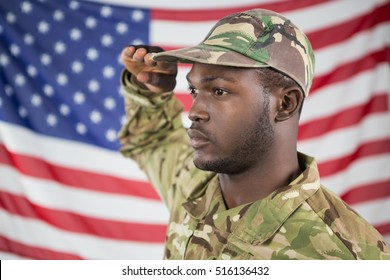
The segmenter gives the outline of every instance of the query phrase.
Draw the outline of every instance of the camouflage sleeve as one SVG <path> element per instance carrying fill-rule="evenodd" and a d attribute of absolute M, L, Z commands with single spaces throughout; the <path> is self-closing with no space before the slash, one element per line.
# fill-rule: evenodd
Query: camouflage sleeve
<path fill-rule="evenodd" d="M 182 125 L 181 115 L 183 108 L 179 101 L 173 96 L 173 92 L 167 92 L 160 94 L 156 94 L 149 91 L 141 89 L 132 82 L 131 73 L 124 71 L 121 77 L 121 83 L 124 94 L 126 117 L 126 121 L 119 133 L 119 139 L 121 142 L 121 152 L 124 156 L 129 157 L 135 160 L 146 174 L 151 183 L 158 192 L 168 206 L 170 207 L 176 191 L 174 187 L 176 175 L 179 171 L 192 152 L 189 145 L 186 132 Z"/>

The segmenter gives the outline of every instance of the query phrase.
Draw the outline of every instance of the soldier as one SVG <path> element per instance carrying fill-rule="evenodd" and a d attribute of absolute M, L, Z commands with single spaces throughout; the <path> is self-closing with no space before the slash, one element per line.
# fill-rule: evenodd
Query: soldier
<path fill-rule="evenodd" d="M 230 15 L 220 20 L 201 43 L 194 47 L 164 52 L 151 48 L 126 47 L 121 54 L 125 67 L 121 81 L 125 94 L 127 121 L 120 133 L 123 154 L 137 161 L 170 209 L 170 218 L 166 235 L 165 259 L 390 259 L 390 250 L 381 235 L 337 196 L 321 185 L 315 159 L 297 151 L 298 120 L 304 99 L 308 95 L 314 72 L 314 57 L 310 43 L 302 31 L 286 18 L 272 11 L 256 9 Z M 193 101 L 189 114 L 191 125 L 186 131 L 181 122 L 182 107 L 173 95 L 178 61 L 193 64 L 187 78 Z"/>

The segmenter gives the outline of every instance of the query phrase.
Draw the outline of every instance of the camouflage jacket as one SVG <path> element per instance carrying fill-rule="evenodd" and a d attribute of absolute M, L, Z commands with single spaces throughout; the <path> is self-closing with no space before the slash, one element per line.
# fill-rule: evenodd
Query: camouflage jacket
<path fill-rule="evenodd" d="M 221 192 L 217 174 L 200 170 L 195 167 L 192 160 L 192 152 L 186 132 L 182 125 L 181 117 L 182 107 L 172 93 L 155 94 L 139 89 L 131 84 L 129 74 L 125 71 L 122 77 L 126 106 L 127 120 L 119 135 L 122 144 L 121 153 L 137 161 L 161 196 L 169 208 L 170 218 L 166 235 L 165 259 L 390 259 L 390 250 L 383 238 L 376 230 L 331 192 L 320 185 L 316 164 L 313 158 L 299 154 L 300 159 L 306 163 L 306 170 L 297 178 L 287 186 L 274 192 L 264 199 L 230 209 L 226 208 Z"/>

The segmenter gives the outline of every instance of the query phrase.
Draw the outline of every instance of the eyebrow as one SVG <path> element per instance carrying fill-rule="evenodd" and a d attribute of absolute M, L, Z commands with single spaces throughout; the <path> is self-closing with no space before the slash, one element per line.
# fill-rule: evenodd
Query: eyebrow
<path fill-rule="evenodd" d="M 202 77 L 200 81 L 202 83 L 210 82 L 213 81 L 218 80 L 222 80 L 230 82 L 236 82 L 236 79 L 229 77 L 224 77 L 211 75 L 207 75 L 209 76 Z M 187 81 L 190 82 L 189 73 L 186 76 Z"/>

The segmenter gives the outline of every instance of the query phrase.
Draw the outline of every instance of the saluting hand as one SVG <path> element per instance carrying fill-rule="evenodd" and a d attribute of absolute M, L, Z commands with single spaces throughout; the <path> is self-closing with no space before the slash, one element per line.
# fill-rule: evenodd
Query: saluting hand
<path fill-rule="evenodd" d="M 173 90 L 176 84 L 177 67 L 177 63 L 160 62 L 156 62 L 151 59 L 152 52 L 162 52 L 162 48 L 151 46 L 136 47 L 134 46 L 129 46 L 124 48 L 121 54 L 121 58 L 125 67 L 134 77 L 137 84 L 141 87 L 149 90 L 155 93 L 159 93 Z"/>

